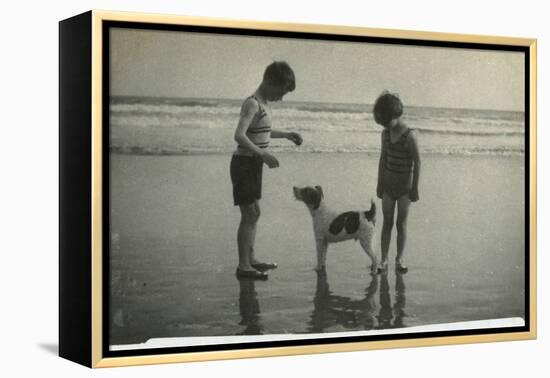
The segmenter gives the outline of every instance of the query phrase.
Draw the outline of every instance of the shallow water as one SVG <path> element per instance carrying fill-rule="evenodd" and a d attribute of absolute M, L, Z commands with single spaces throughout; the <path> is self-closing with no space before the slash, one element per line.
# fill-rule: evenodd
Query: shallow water
<path fill-rule="evenodd" d="M 472 157 L 424 156 L 419 202 L 411 205 L 406 256 L 410 271 L 405 275 L 397 275 L 391 267 L 386 275 L 373 276 L 369 273 L 367 257 L 358 244 L 352 241 L 330 245 L 325 276 L 314 272 L 315 252 L 310 216 L 303 204 L 293 200 L 292 185 L 323 185 L 326 200 L 331 206 L 345 210 L 368 208 L 375 191 L 377 159 L 361 154 L 286 154 L 278 156 L 282 167 L 264 171 L 264 194 L 256 244 L 259 259 L 278 262 L 279 266 L 266 282 L 238 281 L 234 275 L 237 259 L 236 240 L 239 212 L 232 204 L 228 155 L 160 156 L 111 155 L 111 338 L 110 345 L 141 343 L 151 338 L 169 337 L 328 332 L 377 329 L 510 317 L 524 317 L 524 182 L 523 159 L 519 157 Z M 395 256 L 395 239 L 391 245 L 390 262 Z M 379 255 L 379 236 L 374 248 Z M 381 223 L 380 205 L 377 201 L 379 211 L 378 228 Z"/>

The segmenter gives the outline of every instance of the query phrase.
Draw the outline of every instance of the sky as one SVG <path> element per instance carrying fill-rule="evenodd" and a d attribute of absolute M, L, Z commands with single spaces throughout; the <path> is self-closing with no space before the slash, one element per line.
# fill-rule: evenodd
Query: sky
<path fill-rule="evenodd" d="M 377 44 L 358 42 L 343 42 L 194 33 L 174 31 L 156 31 L 120 28 L 111 30 L 110 43 L 111 94 L 117 96 L 143 96 L 197 98 L 221 98 L 242 99 L 253 93 L 260 83 L 266 66 L 276 60 L 286 60 L 293 69 L 296 77 L 296 90 L 283 98 L 292 101 L 358 103 L 372 104 L 383 89 L 398 94 L 405 105 L 457 108 L 486 109 L 524 111 L 524 58 L 523 53 L 467 49 Z"/>

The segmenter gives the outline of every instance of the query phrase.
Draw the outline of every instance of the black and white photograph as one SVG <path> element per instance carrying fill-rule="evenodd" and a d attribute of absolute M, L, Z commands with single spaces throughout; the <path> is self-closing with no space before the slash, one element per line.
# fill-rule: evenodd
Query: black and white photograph
<path fill-rule="evenodd" d="M 424 337 L 454 331 L 516 330 L 526 326 L 527 309 L 526 191 L 528 147 L 526 116 L 526 54 L 510 47 L 447 45 L 356 39 L 266 35 L 212 31 L 161 30 L 119 25 L 108 29 L 108 109 L 109 209 L 108 213 L 109 351 L 256 343 L 296 340 L 323 342 L 359 338 L 363 341 L 420 334 Z"/>

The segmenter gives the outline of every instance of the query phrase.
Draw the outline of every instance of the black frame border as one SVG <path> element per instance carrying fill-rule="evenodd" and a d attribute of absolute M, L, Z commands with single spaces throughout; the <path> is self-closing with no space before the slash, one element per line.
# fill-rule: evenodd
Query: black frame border
<path fill-rule="evenodd" d="M 92 255 L 91 246 L 92 237 L 91 226 L 92 213 L 91 209 L 92 201 L 91 185 L 92 179 L 91 165 L 92 149 L 91 135 L 92 51 L 92 12 L 87 12 L 59 22 L 59 109 L 59 236 L 58 268 L 59 282 L 58 294 L 59 298 L 58 309 L 59 313 L 58 328 L 59 356 L 88 367 L 92 366 L 92 306 L 91 302 L 92 278 L 90 263 Z"/>

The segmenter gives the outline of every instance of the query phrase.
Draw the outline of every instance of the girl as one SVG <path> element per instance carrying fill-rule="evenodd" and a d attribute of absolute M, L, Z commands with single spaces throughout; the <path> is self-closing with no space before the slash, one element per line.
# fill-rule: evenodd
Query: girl
<path fill-rule="evenodd" d="M 377 197 L 382 199 L 383 217 L 383 225 L 381 239 L 382 256 L 381 263 L 381 271 L 387 270 L 389 248 L 394 220 L 395 208 L 397 204 L 397 241 L 396 270 L 400 273 L 405 273 L 409 270 L 403 261 L 403 253 L 405 248 L 407 231 L 407 219 L 410 203 L 419 200 L 418 188 L 421 165 L 416 132 L 408 127 L 401 119 L 403 112 L 403 105 L 398 96 L 385 91 L 376 100 L 373 110 L 374 120 L 384 128 L 381 138 L 382 146 L 378 172 Z"/>

